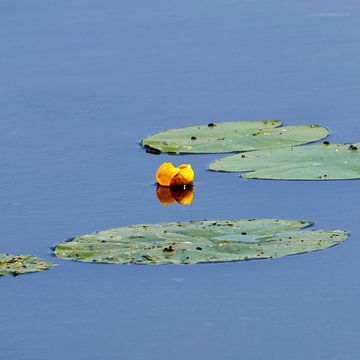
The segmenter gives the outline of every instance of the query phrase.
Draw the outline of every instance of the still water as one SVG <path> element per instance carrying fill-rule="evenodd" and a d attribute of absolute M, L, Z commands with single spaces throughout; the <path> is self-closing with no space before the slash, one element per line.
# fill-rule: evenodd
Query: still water
<path fill-rule="evenodd" d="M 33 254 L 60 265 L 48 272 L 0 279 L 0 351 L 2 359 L 25 360 L 216 359 L 359 359 L 360 246 L 359 193 L 360 181 L 314 182 L 244 180 L 233 174 L 210 173 L 204 169 L 217 155 L 188 156 L 149 155 L 139 147 L 138 142 L 142 137 L 163 129 L 219 121 L 281 119 L 289 125 L 315 123 L 327 126 L 331 131 L 330 141 L 353 142 L 360 140 L 359 104 L 360 78 L 360 3 L 356 1 L 313 0 L 309 1 L 251 0 L 194 1 L 64 0 L 0 0 L 0 194 L 1 252 Z M 50 247 L 67 238 L 92 231 L 131 224 L 200 219 L 258 218 L 314 219 L 317 228 L 347 228 L 353 235 L 342 245 L 320 252 L 266 261 L 180 266 L 128 266 L 84 264 L 52 258 Z M 157 200 L 153 183 L 156 169 L 162 161 L 191 163 L 196 172 L 195 197 L 192 206 L 182 206 L 177 203 L 164 207 Z"/>

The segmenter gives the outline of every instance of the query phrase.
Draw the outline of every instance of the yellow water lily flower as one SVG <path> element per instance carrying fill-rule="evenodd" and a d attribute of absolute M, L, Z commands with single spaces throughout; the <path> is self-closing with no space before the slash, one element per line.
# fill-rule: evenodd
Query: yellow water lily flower
<path fill-rule="evenodd" d="M 190 164 L 182 164 L 177 168 L 181 170 L 173 177 L 171 181 L 170 186 L 175 187 L 185 187 L 193 184 L 194 176 L 194 172 Z"/>
<path fill-rule="evenodd" d="M 156 180 L 159 185 L 164 186 L 170 186 L 171 181 L 175 175 L 176 176 L 179 172 L 181 170 L 177 168 L 170 162 L 164 162 L 159 168 L 156 174 Z"/>
<path fill-rule="evenodd" d="M 194 172 L 190 164 L 183 164 L 176 168 L 171 162 L 167 162 L 162 164 L 159 168 L 156 174 L 156 180 L 159 185 L 163 186 L 178 187 L 182 187 L 191 186 L 194 180 Z"/>

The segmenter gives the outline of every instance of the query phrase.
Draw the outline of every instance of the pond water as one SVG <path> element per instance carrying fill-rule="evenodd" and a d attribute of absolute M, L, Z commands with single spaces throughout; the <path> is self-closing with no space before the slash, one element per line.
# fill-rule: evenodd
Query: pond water
<path fill-rule="evenodd" d="M 1 278 L 0 351 L 4 359 L 36 360 L 194 359 L 359 359 L 359 277 L 360 228 L 358 206 L 360 198 L 359 181 L 307 182 L 243 180 L 236 174 L 211 173 L 205 167 L 218 155 L 176 156 L 147 154 L 137 144 L 141 138 L 163 129 L 218 121 L 280 119 L 290 125 L 316 123 L 330 127 L 330 141 L 359 142 L 360 126 L 358 115 L 360 40 L 360 3 L 356 1 L 315 0 L 286 2 L 278 0 L 167 1 L 63 0 L 1 0 L 0 5 L 0 170 L 1 252 L 33 254 L 59 264 L 54 270 L 25 276 Z M 182 266 L 131 266 L 88 264 L 59 260 L 51 255 L 50 247 L 67 238 L 97 230 L 133 224 L 218 218 L 278 218 L 315 220 L 317 228 L 348 229 L 352 235 L 345 243 L 324 251 L 273 260 Z M 154 174 L 160 162 L 191 163 L 196 172 L 195 197 L 192 206 L 160 205 L 155 193 Z"/>

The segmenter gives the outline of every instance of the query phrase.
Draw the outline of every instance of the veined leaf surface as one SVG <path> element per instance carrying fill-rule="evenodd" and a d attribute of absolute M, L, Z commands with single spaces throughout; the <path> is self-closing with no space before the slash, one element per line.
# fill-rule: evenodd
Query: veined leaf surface
<path fill-rule="evenodd" d="M 244 178 L 274 179 L 293 180 L 335 180 L 356 179 L 360 178 L 360 144 L 333 144 L 326 142 L 326 143 L 287 148 L 262 150 L 238 154 L 221 158 L 212 162 L 208 168 L 213 171 L 236 172 L 247 172 L 241 175 Z"/>
<path fill-rule="evenodd" d="M 34 256 L 30 255 L 18 255 L 0 254 L 0 276 L 11 275 L 17 276 L 22 274 L 41 271 L 46 270 L 54 266 L 54 264 L 40 259 Z"/>
<path fill-rule="evenodd" d="M 340 243 L 348 237 L 347 231 L 338 230 L 326 230 L 304 231 L 303 229 L 313 224 L 307 221 L 300 221 L 265 219 L 243 219 L 241 220 L 215 220 L 135 225 L 96 232 L 88 235 L 78 236 L 71 240 L 63 242 L 55 246 L 54 251 L 55 255 L 60 258 L 85 262 L 133 264 L 187 264 L 213 262 L 221 262 L 273 258 L 323 249 Z"/>
<path fill-rule="evenodd" d="M 220 153 L 284 147 L 295 146 L 319 140 L 328 136 L 328 129 L 317 125 L 306 125 L 282 127 L 281 121 L 277 120 L 271 120 L 269 121 L 241 122 L 228 122 L 187 127 L 168 130 L 155 134 L 142 140 L 142 145 L 153 150 L 170 153 Z"/>

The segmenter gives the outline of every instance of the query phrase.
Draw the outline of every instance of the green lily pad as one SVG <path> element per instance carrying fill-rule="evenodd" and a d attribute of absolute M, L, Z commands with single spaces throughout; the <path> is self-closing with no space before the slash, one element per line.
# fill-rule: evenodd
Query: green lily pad
<path fill-rule="evenodd" d="M 248 172 L 241 175 L 244 178 L 275 179 L 294 180 L 333 180 L 356 179 L 360 178 L 360 144 L 332 144 L 326 141 L 322 144 L 310 145 L 296 147 L 247 152 L 226 157 L 213 161 L 208 168 L 214 171 L 237 172 Z"/>
<path fill-rule="evenodd" d="M 82 236 L 78 236 L 71 240 L 59 243 L 54 249 L 54 255 L 64 259 L 98 263 L 145 264 L 185 264 L 213 262 L 221 262 L 272 258 L 308 252 L 323 249 L 340 243 L 348 237 L 348 232 L 340 230 L 327 230 L 305 231 L 301 230 L 313 224 L 311 222 L 305 221 L 277 220 L 273 219 L 245 219 L 241 220 L 219 220 L 184 222 L 177 222 L 137 225 L 106 230 Z"/>
<path fill-rule="evenodd" d="M 284 147 L 294 146 L 316 141 L 325 138 L 328 134 L 328 129 L 315 125 L 308 125 L 281 127 L 281 121 L 275 120 L 269 121 L 247 122 L 228 122 L 213 124 L 194 126 L 169 130 L 155 134 L 142 140 L 143 146 L 154 151 L 172 153 L 220 153 Z"/>
<path fill-rule="evenodd" d="M 27 273 L 43 271 L 55 266 L 53 263 L 47 262 L 36 257 L 31 255 L 18 255 L 0 254 L 0 276 L 13 275 L 15 276 Z"/>

